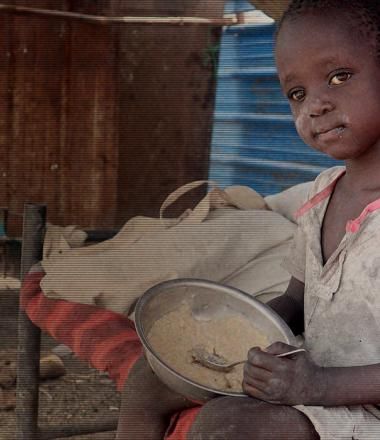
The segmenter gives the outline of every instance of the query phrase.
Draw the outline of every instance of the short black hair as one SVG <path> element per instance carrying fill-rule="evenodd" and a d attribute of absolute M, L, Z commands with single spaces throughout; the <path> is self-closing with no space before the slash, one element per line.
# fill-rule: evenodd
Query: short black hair
<path fill-rule="evenodd" d="M 291 0 L 278 25 L 277 36 L 284 22 L 298 17 L 310 12 L 323 12 L 324 14 L 333 13 L 335 17 L 340 18 L 351 26 L 353 31 L 357 32 L 364 40 L 375 44 L 377 56 L 380 60 L 380 0 Z"/>

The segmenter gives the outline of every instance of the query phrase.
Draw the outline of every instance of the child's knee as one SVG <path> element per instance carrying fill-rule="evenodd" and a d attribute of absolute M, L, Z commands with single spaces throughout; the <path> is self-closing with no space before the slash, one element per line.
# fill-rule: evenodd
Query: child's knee
<path fill-rule="evenodd" d="M 220 439 L 227 440 L 267 440 L 271 439 L 276 440 L 282 439 L 291 440 L 315 440 L 319 439 L 312 425 L 305 416 L 292 407 L 274 405 L 251 398 L 226 397 L 213 400 L 204 405 L 195 420 L 188 434 L 188 440 L 216 440 Z"/>
<path fill-rule="evenodd" d="M 260 404 L 260 402 L 254 399 L 230 397 L 221 397 L 210 401 L 203 406 L 192 426 L 188 435 L 188 440 L 224 439 L 237 439 L 236 435 L 239 431 L 239 426 L 241 421 L 249 417 L 250 407 L 256 404 Z M 247 406 L 248 400 L 250 404 Z"/>

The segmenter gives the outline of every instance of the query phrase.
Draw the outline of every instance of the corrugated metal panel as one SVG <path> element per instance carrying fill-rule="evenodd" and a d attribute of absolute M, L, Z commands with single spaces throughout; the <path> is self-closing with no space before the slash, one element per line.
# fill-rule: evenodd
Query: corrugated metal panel
<path fill-rule="evenodd" d="M 274 58 L 274 41 L 275 23 L 253 24 L 228 27 L 223 30 L 219 62 L 209 176 L 213 180 L 217 180 L 222 186 L 239 184 L 250 186 L 264 195 L 276 193 L 298 183 L 314 179 L 316 175 L 326 168 L 338 164 L 335 160 L 315 151 L 303 143 L 296 131 L 287 100 L 282 94 L 277 75 Z M 245 2 L 239 1 L 228 2 L 225 10 L 230 13 L 235 8 L 242 10 Z"/>

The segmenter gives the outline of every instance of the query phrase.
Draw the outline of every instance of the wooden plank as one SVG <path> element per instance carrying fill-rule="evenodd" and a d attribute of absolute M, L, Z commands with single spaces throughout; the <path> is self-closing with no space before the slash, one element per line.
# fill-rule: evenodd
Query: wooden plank
<path fill-rule="evenodd" d="M 208 61 L 206 52 L 219 41 L 219 33 L 209 28 L 202 29 L 194 26 L 178 27 L 165 26 L 144 28 L 140 26 L 119 28 L 120 42 L 120 135 L 118 220 L 120 224 L 130 217 L 140 214 L 157 216 L 161 204 L 165 196 L 177 187 L 192 180 L 207 178 L 209 150 L 211 135 L 215 90 L 213 66 Z M 191 2 L 186 2 L 185 14 L 189 16 L 195 14 L 206 17 L 221 17 L 224 2 Z M 129 8 L 137 2 L 130 1 Z"/>
<path fill-rule="evenodd" d="M 57 206 L 59 174 L 53 165 L 57 163 L 59 148 L 59 140 L 60 88 L 62 67 L 64 61 L 62 47 L 64 29 L 60 25 L 41 18 L 13 17 L 12 44 L 12 58 L 13 62 L 12 81 L 13 86 L 11 116 L 12 137 L 9 146 L 8 170 L 9 200 L 9 205 L 11 213 L 10 232 L 16 235 L 21 226 L 21 217 L 12 217 L 12 213 L 21 213 L 25 202 L 45 202 L 51 209 L 51 213 L 55 212 Z M 57 6 L 57 1 L 39 1 L 41 7 Z"/>
<path fill-rule="evenodd" d="M 182 15 L 184 10 L 183 3 L 187 0 L 130 0 L 127 2 L 124 0 L 110 0 L 108 3 L 108 15 L 121 16 L 119 15 L 147 16 Z"/>
<path fill-rule="evenodd" d="M 111 29 L 89 24 L 71 23 L 71 31 L 69 51 L 70 57 L 66 66 L 66 97 L 65 120 L 61 127 L 62 133 L 66 138 L 61 152 L 62 174 L 60 193 L 64 195 L 65 199 L 61 206 L 61 216 L 64 224 L 76 223 L 88 227 L 104 227 L 113 226 L 116 207 L 116 187 L 118 167 L 118 140 L 115 125 L 117 121 L 117 97 L 115 68 L 116 62 L 116 50 Z"/>
<path fill-rule="evenodd" d="M 11 122 L 12 100 L 13 85 L 12 80 L 13 64 L 12 41 L 11 35 L 12 21 L 11 17 L 4 16 L 0 18 L 0 155 L 1 159 L 0 164 L 0 206 L 8 206 L 10 201 L 10 191 L 8 183 L 9 161 L 9 154 L 11 139 Z"/>
<path fill-rule="evenodd" d="M 107 27 L 47 18 L 2 16 L 1 48 L 7 49 L 0 56 L 11 53 L 0 68 L 0 95 L 4 112 L 0 120 L 0 151 L 5 159 L 0 167 L 0 204 L 8 204 L 10 208 L 10 234 L 19 235 L 21 219 L 12 217 L 13 212 L 21 214 L 23 202 L 42 202 L 48 205 L 49 221 L 64 225 L 74 223 L 89 228 L 119 227 L 131 216 L 138 214 L 156 215 L 160 204 L 167 193 L 184 183 L 207 176 L 215 83 L 211 64 L 207 62 L 207 52 L 218 40 L 218 34 L 205 27 L 189 26 L 147 26 L 125 25 Z M 38 0 L 32 6 L 95 14 L 120 15 L 135 13 L 150 15 L 179 14 L 221 18 L 224 1 L 219 0 L 207 5 L 197 0 L 187 0 L 170 2 L 153 0 L 137 1 L 110 0 L 106 2 Z M 26 5 L 25 0 L 16 0 L 11 4 Z"/>
<path fill-rule="evenodd" d="M 12 40 L 10 61 L 11 67 L 4 63 L 0 73 L 4 79 L 0 93 L 4 97 L 8 89 L 3 89 L 9 80 L 11 92 L 8 107 L 0 124 L 8 127 L 9 136 L 4 128 L 0 148 L 7 149 L 6 171 L 6 182 L 0 180 L 0 185 L 5 185 L 1 203 L 9 204 L 11 213 L 10 230 L 11 235 L 21 235 L 21 217 L 12 217 L 12 213 L 21 213 L 24 202 L 43 202 L 49 206 L 49 221 L 58 224 L 78 224 L 88 227 L 110 227 L 114 226 L 118 151 L 115 125 L 117 109 L 115 86 L 117 79 L 115 73 L 115 49 L 112 29 L 48 18 L 11 16 L 4 15 L 0 18 L 11 23 L 2 44 Z M 66 9 L 66 2 L 42 0 L 34 3 L 35 7 Z M 8 105 L 5 98 L 2 105 Z M 22 5 L 23 1 L 13 2 Z"/>

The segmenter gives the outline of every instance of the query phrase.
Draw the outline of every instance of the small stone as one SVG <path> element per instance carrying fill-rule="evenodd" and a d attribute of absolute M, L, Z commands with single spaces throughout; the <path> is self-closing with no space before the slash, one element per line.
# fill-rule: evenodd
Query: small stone
<path fill-rule="evenodd" d="M 16 405 L 16 392 L 13 390 L 2 390 L 0 387 L 0 410 L 7 410 L 7 411 L 15 409 Z"/>
<path fill-rule="evenodd" d="M 16 363 L 14 362 L 8 362 L 10 363 L 0 366 L 0 387 L 7 389 L 11 388 L 15 385 L 16 381 L 17 370 L 16 369 Z"/>
<path fill-rule="evenodd" d="M 63 362 L 59 356 L 52 354 L 42 358 L 40 361 L 40 379 L 50 379 L 57 378 L 66 374 L 66 369 Z"/>
<path fill-rule="evenodd" d="M 62 358 L 69 357 L 71 356 L 73 352 L 72 351 L 69 347 L 63 344 L 61 344 L 55 347 L 51 350 L 52 352 L 53 353 Z"/>
<path fill-rule="evenodd" d="M 105 379 L 100 379 L 99 382 L 100 383 L 104 385 L 108 385 L 113 384 L 113 380 L 108 378 L 103 378 Z"/>

